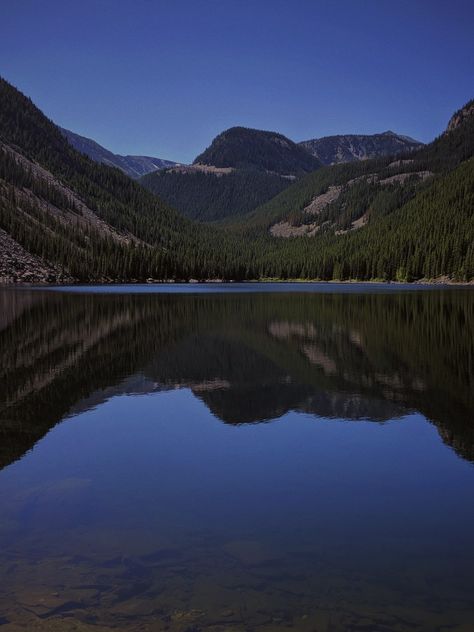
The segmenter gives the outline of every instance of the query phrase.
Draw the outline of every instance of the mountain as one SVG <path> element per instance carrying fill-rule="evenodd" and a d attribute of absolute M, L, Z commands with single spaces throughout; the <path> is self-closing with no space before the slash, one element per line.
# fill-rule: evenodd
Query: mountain
<path fill-rule="evenodd" d="M 139 179 L 142 185 L 182 212 L 187 217 L 201 221 L 212 221 L 247 213 L 272 198 L 290 185 L 293 180 L 320 167 L 320 162 L 290 140 L 280 134 L 235 126 L 217 136 L 206 150 L 195 159 L 193 165 L 176 167 L 147 175 Z"/>
<path fill-rule="evenodd" d="M 0 78 L 0 276 L 2 282 L 87 282 L 210 279 L 292 279 L 413 281 L 423 279 L 474 280 L 474 117 L 466 107 L 458 122 L 431 143 L 415 151 L 399 155 L 324 167 L 299 177 L 277 195 L 253 211 L 211 226 L 192 222 L 117 169 L 98 164 L 73 148 L 55 125 L 28 98 Z M 191 168 L 219 180 L 241 172 L 275 176 L 254 165 L 254 169 L 196 165 Z M 187 177 L 176 171 L 176 177 Z"/>
<path fill-rule="evenodd" d="M 378 156 L 393 155 L 422 147 L 422 143 L 389 131 L 371 136 L 335 136 L 307 141 L 297 144 L 280 134 L 241 127 L 233 127 L 218 135 L 207 149 L 196 158 L 192 166 L 180 166 L 146 175 L 139 180 L 142 185 L 182 212 L 187 217 L 201 221 L 213 221 L 245 215 L 271 199 L 290 185 L 292 181 L 318 169 L 322 165 L 366 159 Z"/>
<path fill-rule="evenodd" d="M 0 80 L 0 252 L 9 254 L 1 261 L 1 277 L 3 281 L 93 281 L 164 279 L 169 278 L 216 277 L 219 272 L 237 278 L 244 267 L 240 245 L 232 238 L 199 225 L 194 225 L 117 169 L 98 164 L 72 147 L 59 129 L 30 100 L 4 80 Z M 231 261 L 238 266 L 232 270 L 227 266 Z"/>
<path fill-rule="evenodd" d="M 121 169 L 128 176 L 135 179 L 154 171 L 170 167 L 176 164 L 175 162 L 154 157 L 144 156 L 114 154 L 93 140 L 63 128 L 59 128 L 70 144 L 78 151 L 86 155 L 96 162 Z"/>
<path fill-rule="evenodd" d="M 325 165 L 337 164 L 385 156 L 390 156 L 420 148 L 424 144 L 407 136 L 398 135 L 390 130 L 382 133 L 371 135 L 341 135 L 329 136 L 300 142 L 299 144 Z"/>
<path fill-rule="evenodd" d="M 248 238 L 266 238 L 285 243 L 279 264 L 267 258 L 264 276 L 274 276 L 331 279 L 355 279 L 410 280 L 446 277 L 467 280 L 474 279 L 474 117 L 472 107 L 460 110 L 468 113 L 433 142 L 416 150 L 400 155 L 325 167 L 299 180 L 268 202 L 249 214 L 226 222 L 227 229 Z"/>
<path fill-rule="evenodd" d="M 278 133 L 258 130 L 241 127 L 233 127 L 223 132 L 216 137 L 208 148 L 195 159 L 194 164 L 212 165 L 218 167 L 241 169 L 255 169 L 273 172 L 282 175 L 300 176 L 304 174 L 315 170 L 321 166 L 321 162 L 291 140 Z"/>

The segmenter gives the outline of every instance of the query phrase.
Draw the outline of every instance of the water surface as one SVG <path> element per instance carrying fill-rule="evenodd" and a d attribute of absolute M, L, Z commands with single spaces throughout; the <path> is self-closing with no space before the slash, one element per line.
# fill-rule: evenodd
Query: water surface
<path fill-rule="evenodd" d="M 473 290 L 359 285 L 239 285 L 225 286 L 152 286 L 77 288 L 56 291 L 3 289 L 0 293 L 0 629 L 7 630 L 166 630 L 184 632 L 236 630 L 361 631 L 450 630 L 464 632 L 474 629 L 474 294 Z"/>

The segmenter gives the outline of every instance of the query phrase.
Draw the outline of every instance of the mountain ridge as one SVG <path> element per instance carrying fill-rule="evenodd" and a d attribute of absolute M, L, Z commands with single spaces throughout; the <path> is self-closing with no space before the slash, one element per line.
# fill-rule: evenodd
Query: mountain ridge
<path fill-rule="evenodd" d="M 326 166 L 313 174 L 307 175 L 278 196 L 250 214 L 237 220 L 244 224 L 247 219 L 253 227 L 253 221 L 258 219 L 259 225 L 267 227 L 285 218 L 296 226 L 310 224 L 314 216 L 323 225 L 328 218 L 327 213 L 331 211 L 333 219 L 338 217 L 338 209 L 346 211 L 338 218 L 342 221 L 336 225 L 336 229 L 349 229 L 353 221 L 361 217 L 368 203 L 373 204 L 374 194 L 378 187 L 386 212 L 395 204 L 395 208 L 401 203 L 396 194 L 397 190 L 411 188 L 407 201 L 423 186 L 427 178 L 446 174 L 474 156 L 474 108 L 470 108 L 472 101 L 467 104 L 451 117 L 450 122 L 461 112 L 465 113 L 457 126 L 449 125 L 434 141 L 415 150 L 393 156 L 385 156 L 366 160 Z M 357 192 L 362 193 L 364 207 L 358 206 Z M 344 197 L 341 193 L 348 193 L 350 187 L 352 195 Z"/>
<path fill-rule="evenodd" d="M 121 169 L 128 176 L 135 179 L 154 171 L 171 167 L 178 164 L 172 161 L 154 157 L 137 155 L 126 155 L 116 154 L 107 149 L 94 140 L 71 131 L 60 127 L 60 130 L 72 146 L 78 151 L 85 154 L 96 162 Z"/>
<path fill-rule="evenodd" d="M 424 145 L 409 137 L 397 134 L 391 130 L 375 135 L 341 135 L 297 144 L 279 133 L 237 126 L 223 131 L 215 137 L 208 148 L 196 157 L 192 165 L 180 168 L 174 168 L 148 174 L 140 179 L 140 183 L 191 219 L 202 221 L 215 221 L 244 215 L 270 200 L 289 186 L 291 182 L 327 164 L 356 161 L 384 155 L 395 155 L 411 151 Z M 308 162 L 308 155 L 312 155 L 312 161 Z"/>
<path fill-rule="evenodd" d="M 422 143 L 408 136 L 398 134 L 388 129 L 387 131 L 371 135 L 363 134 L 345 134 L 328 136 L 302 141 L 298 144 L 316 157 L 325 165 L 339 164 L 349 162 L 408 152 L 421 147 Z"/>
<path fill-rule="evenodd" d="M 292 141 L 279 133 L 234 126 L 226 130 L 214 138 L 210 146 L 195 158 L 191 166 L 175 167 L 145 175 L 138 182 L 176 208 L 188 218 L 201 221 L 213 221 L 249 212 L 270 199 L 290 185 L 293 180 L 320 167 L 321 163 Z"/>
<path fill-rule="evenodd" d="M 6 252 L 12 253 L 2 282 L 71 281 L 92 282 L 167 280 L 235 280 L 276 279 L 417 281 L 442 278 L 455 281 L 474 280 L 474 116 L 464 117 L 460 124 L 421 149 L 400 155 L 322 167 L 297 179 L 269 201 L 242 217 L 213 227 L 191 221 L 117 169 L 98 164 L 74 149 L 59 130 L 27 97 L 0 78 L 0 227 Z M 285 239 L 272 235 L 271 228 L 284 221 L 291 229 L 303 227 L 301 237 Z M 261 170 L 249 170 L 244 173 L 271 175 Z M 231 175 L 212 175 L 217 182 Z"/>
<path fill-rule="evenodd" d="M 276 173 L 280 175 L 289 175 L 298 176 L 317 169 L 322 165 L 319 160 L 311 156 L 301 147 L 280 133 L 238 126 L 223 131 L 214 138 L 209 147 L 196 157 L 192 164 L 205 164 L 217 167 L 230 167 L 244 169 L 258 169 Z"/>

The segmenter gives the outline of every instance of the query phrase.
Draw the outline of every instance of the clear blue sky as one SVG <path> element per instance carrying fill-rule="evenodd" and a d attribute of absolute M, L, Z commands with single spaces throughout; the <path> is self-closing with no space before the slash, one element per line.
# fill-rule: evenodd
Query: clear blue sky
<path fill-rule="evenodd" d="M 389 129 L 428 141 L 441 132 L 452 112 L 474 96 L 474 2 L 470 0 L 168 0 L 2 0 L 0 30 L 0 74 L 28 95 L 56 123 L 93 138 L 115 152 L 153 155 L 185 162 L 192 160 L 223 129 L 235 125 L 275 130 L 298 140 L 338 133 L 372 133 Z"/>

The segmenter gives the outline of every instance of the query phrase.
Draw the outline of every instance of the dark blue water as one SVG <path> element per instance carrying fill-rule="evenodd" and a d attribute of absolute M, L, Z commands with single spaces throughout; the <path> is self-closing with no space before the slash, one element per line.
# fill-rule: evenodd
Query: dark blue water
<path fill-rule="evenodd" d="M 347 293 L 356 294 L 365 293 L 407 292 L 437 291 L 441 289 L 448 291 L 453 288 L 448 285 L 439 285 L 435 287 L 429 284 L 382 282 L 359 283 L 355 282 L 302 282 L 298 283 L 290 282 L 251 282 L 205 283 L 198 282 L 194 283 L 161 283 L 137 284 L 74 285 L 50 286 L 49 291 L 55 291 L 94 294 L 155 294 L 172 294 L 239 293 L 273 293 L 277 292 L 290 293 Z M 458 286 L 466 290 L 470 291 L 469 286 Z M 40 288 L 43 292 L 46 288 Z"/>
<path fill-rule="evenodd" d="M 0 618 L 5 630 L 282 630 L 335 631 L 474 630 L 474 424 L 473 420 L 474 292 L 462 289 L 392 290 L 323 284 L 273 293 L 267 284 L 231 294 L 215 286 L 199 286 L 186 296 L 189 286 L 166 286 L 167 296 L 140 285 L 104 293 L 7 290 L 2 291 L 0 419 Z"/>

